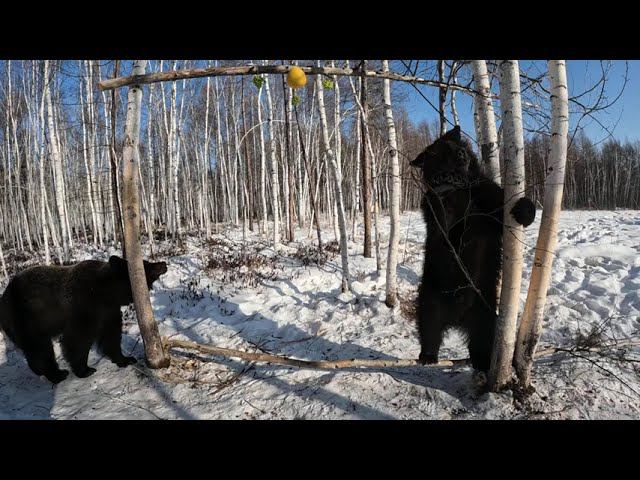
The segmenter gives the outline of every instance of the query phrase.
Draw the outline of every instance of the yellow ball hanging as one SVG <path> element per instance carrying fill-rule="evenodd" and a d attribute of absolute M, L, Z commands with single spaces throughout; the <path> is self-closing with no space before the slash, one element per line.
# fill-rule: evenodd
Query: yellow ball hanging
<path fill-rule="evenodd" d="M 300 67 L 294 66 L 289 69 L 287 76 L 287 83 L 290 87 L 294 89 L 299 88 L 305 86 L 307 81 L 306 76 L 303 70 Z"/>

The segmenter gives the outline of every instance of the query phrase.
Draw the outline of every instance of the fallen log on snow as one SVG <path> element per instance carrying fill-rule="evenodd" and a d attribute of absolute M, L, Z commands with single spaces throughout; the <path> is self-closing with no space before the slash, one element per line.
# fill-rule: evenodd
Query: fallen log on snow
<path fill-rule="evenodd" d="M 260 362 L 304 368 L 325 369 L 337 369 L 357 367 L 401 367 L 422 366 L 417 359 L 349 359 L 329 361 L 325 360 L 315 361 L 295 359 L 263 353 L 249 352 L 239 350 L 200 344 L 195 342 L 163 337 L 163 344 L 167 350 L 178 348 L 178 349 L 193 350 L 203 353 L 227 357 L 239 358 L 255 362 Z M 551 347 L 540 350 L 534 355 L 536 359 L 558 353 L 585 352 L 597 352 L 605 349 L 635 346 L 640 346 L 640 339 L 628 339 L 617 342 L 608 342 L 601 345 L 586 348 L 574 347 L 570 348 L 564 347 Z M 423 365 L 427 367 L 443 367 L 462 366 L 470 364 L 470 359 L 444 359 L 435 364 Z"/>
<path fill-rule="evenodd" d="M 255 353 L 200 344 L 189 341 L 164 338 L 164 343 L 167 349 L 179 348 L 182 349 L 195 350 L 202 353 L 212 354 L 227 357 L 233 357 L 251 361 L 264 362 L 275 364 L 306 368 L 327 369 L 333 369 L 357 367 L 398 367 L 421 366 L 418 360 L 410 359 L 350 359 L 330 361 L 321 360 L 317 361 L 302 360 L 262 353 Z M 448 367 L 467 364 L 469 359 L 458 359 L 454 360 L 442 360 L 436 364 L 425 365 L 431 367 Z"/>

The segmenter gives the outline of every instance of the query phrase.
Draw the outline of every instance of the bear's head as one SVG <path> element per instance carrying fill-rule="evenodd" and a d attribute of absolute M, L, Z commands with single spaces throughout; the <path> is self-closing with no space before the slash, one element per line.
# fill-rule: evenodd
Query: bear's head
<path fill-rule="evenodd" d="M 456 125 L 453 129 L 446 133 L 430 145 L 412 161 L 409 165 L 422 169 L 423 178 L 428 185 L 437 191 L 468 185 L 470 180 L 477 177 L 480 173 L 477 159 L 466 142 L 461 137 L 460 127 Z"/>
<path fill-rule="evenodd" d="M 108 263 L 113 276 L 116 280 L 116 285 L 114 285 L 112 290 L 114 294 L 118 298 L 120 305 L 125 305 L 131 303 L 133 299 L 129 280 L 128 265 L 126 260 L 117 256 L 111 256 Z M 167 272 L 167 266 L 166 262 L 150 262 L 143 260 L 147 286 L 150 291 L 154 282 L 163 274 Z"/>

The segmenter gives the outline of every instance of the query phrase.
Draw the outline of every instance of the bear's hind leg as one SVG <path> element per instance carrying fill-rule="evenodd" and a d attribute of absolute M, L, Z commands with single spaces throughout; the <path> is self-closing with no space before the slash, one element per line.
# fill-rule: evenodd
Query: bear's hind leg
<path fill-rule="evenodd" d="M 443 337 L 443 333 L 449 321 L 447 315 L 451 315 L 451 310 L 442 294 L 431 288 L 427 287 L 422 287 L 419 293 L 418 306 L 418 330 L 421 347 L 419 358 L 420 363 L 425 364 L 433 364 L 438 362 L 438 356 L 439 350 Z"/>
<path fill-rule="evenodd" d="M 36 339 L 32 339 L 25 343 L 23 350 L 29 366 L 36 375 L 44 375 L 51 383 L 56 384 L 67 378 L 68 374 L 67 370 L 60 369 L 55 359 L 52 342 L 50 338 L 40 338 Z"/>
<path fill-rule="evenodd" d="M 93 342 L 92 343 L 92 338 L 72 333 L 64 333 L 62 340 L 63 352 L 66 359 L 69 363 L 74 374 L 81 379 L 89 376 L 96 372 L 96 369 L 89 367 L 87 363 L 89 351 Z"/>
<path fill-rule="evenodd" d="M 474 307 L 465 313 L 464 321 L 465 327 L 468 333 L 469 343 L 469 352 L 473 368 L 480 371 L 487 373 L 490 367 L 491 357 L 493 348 L 496 318 L 496 314 L 492 312 L 483 304 Z"/>
<path fill-rule="evenodd" d="M 99 349 L 119 367 L 124 367 L 137 362 L 135 358 L 130 356 L 123 356 L 121 348 L 122 324 L 121 313 L 119 310 L 110 316 L 105 323 L 99 341 Z"/>

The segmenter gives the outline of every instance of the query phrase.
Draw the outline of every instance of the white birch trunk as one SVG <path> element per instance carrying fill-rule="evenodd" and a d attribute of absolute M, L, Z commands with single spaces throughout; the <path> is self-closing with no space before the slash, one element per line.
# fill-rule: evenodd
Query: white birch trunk
<path fill-rule="evenodd" d="M 171 184 L 171 198 L 173 210 L 172 212 L 174 220 L 173 229 L 174 236 L 181 237 L 181 218 L 178 183 L 179 164 L 177 146 L 177 123 L 176 100 L 177 82 L 172 82 L 171 88 L 170 107 L 170 116 L 169 145 Z M 176 70 L 177 65 L 177 61 L 173 62 L 173 70 Z"/>
<path fill-rule="evenodd" d="M 330 163 L 335 185 L 335 193 L 338 211 L 338 217 L 340 232 L 340 243 L 343 273 L 342 278 L 342 292 L 351 291 L 351 285 L 348 261 L 348 252 L 347 235 L 345 213 L 342 189 L 342 174 L 337 164 L 336 160 L 329 138 L 324 100 L 323 89 L 320 76 L 316 76 L 316 87 L 324 148 Z"/>
<path fill-rule="evenodd" d="M 395 124 L 393 118 L 391 102 L 390 81 L 385 79 L 383 85 L 383 96 L 385 115 L 388 132 L 389 151 L 392 182 L 391 187 L 390 218 L 390 227 L 389 242 L 386 271 L 386 296 L 385 303 L 390 308 L 396 307 L 397 301 L 397 273 L 398 251 L 400 236 L 400 211 L 401 183 L 400 172 Z M 383 60 L 382 65 L 383 72 L 387 72 L 389 68 L 388 60 Z"/>
<path fill-rule="evenodd" d="M 265 125 L 262 122 L 262 107 L 261 102 L 262 98 L 263 86 L 261 86 L 257 97 L 257 114 L 259 126 L 260 164 L 260 198 L 262 214 L 262 233 L 266 234 L 268 229 L 267 228 L 268 217 L 266 195 L 266 158 L 264 134 Z"/>
<path fill-rule="evenodd" d="M 206 89 L 205 122 L 205 136 L 203 156 L 202 188 L 201 205 L 202 214 L 204 217 L 206 237 L 208 239 L 211 235 L 211 225 L 210 214 L 208 208 L 208 193 L 209 161 L 210 134 L 209 129 L 210 88 L 210 78 L 207 78 Z"/>
<path fill-rule="evenodd" d="M 542 331 L 542 321 L 548 288 L 550 284 L 553 260 L 557 244 L 558 223 L 561 209 L 567 154 L 567 145 L 569 114 L 568 107 L 568 90 L 565 60 L 553 60 L 548 62 L 548 67 L 551 86 L 551 96 L 552 114 L 550 154 L 546 172 L 543 212 L 535 252 L 529 289 L 518 333 L 515 355 L 515 367 L 521 385 L 529 387 L 534 354 Z"/>
<path fill-rule="evenodd" d="M 499 184 L 501 183 L 498 141 L 493 105 L 491 95 L 490 84 L 485 60 L 474 60 L 472 63 L 474 80 L 476 89 L 480 94 L 475 97 L 478 116 L 478 122 L 480 129 L 480 138 L 477 140 L 480 145 L 481 155 L 485 171 L 489 177 Z"/>
<path fill-rule="evenodd" d="M 55 189 L 56 203 L 58 211 L 63 245 L 63 261 L 69 260 L 69 236 L 67 230 L 68 223 L 66 217 L 66 212 L 64 198 L 64 179 L 62 161 L 58 147 L 54 122 L 54 115 L 50 92 L 49 79 L 45 76 L 45 88 L 44 93 L 47 106 L 47 116 L 49 136 L 49 142 L 54 169 Z M 45 59 L 45 71 L 48 72 L 47 63 Z"/>
<path fill-rule="evenodd" d="M 273 122 L 275 113 L 273 107 L 268 76 L 265 76 L 265 89 L 267 98 L 268 114 L 269 139 L 270 147 L 270 161 L 271 189 L 274 227 L 273 238 L 274 250 L 277 250 L 280 242 L 280 230 L 279 207 L 279 188 L 278 167 L 276 153 L 276 135 Z"/>
<path fill-rule="evenodd" d="M 39 153 L 40 167 L 39 176 L 40 198 L 40 219 L 42 227 L 43 237 L 43 242 L 45 253 L 45 264 L 49 265 L 51 262 L 48 234 L 48 224 L 46 212 L 46 192 L 44 179 L 45 171 L 45 136 L 44 131 L 45 127 L 44 118 L 44 89 L 46 88 L 48 75 L 48 63 L 44 60 L 43 85 L 43 90 L 39 107 L 39 129 L 40 138 Z"/>
<path fill-rule="evenodd" d="M 518 61 L 514 60 L 500 61 L 500 94 L 504 133 L 505 149 L 504 205 L 503 262 L 502 287 L 500 301 L 500 312 L 497 320 L 494 344 L 488 381 L 490 390 L 496 391 L 503 387 L 511 378 L 513 356 L 515 345 L 517 320 L 522 277 L 524 232 L 522 226 L 516 222 L 510 212 L 515 202 L 524 196 L 524 145 Z"/>

